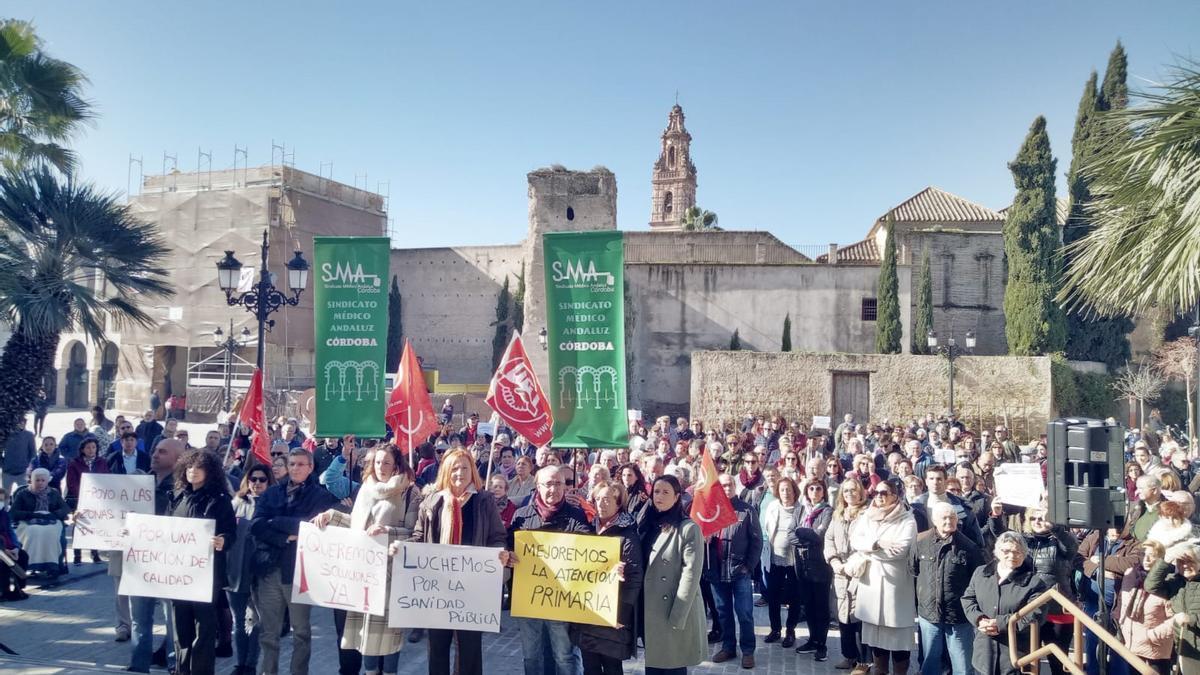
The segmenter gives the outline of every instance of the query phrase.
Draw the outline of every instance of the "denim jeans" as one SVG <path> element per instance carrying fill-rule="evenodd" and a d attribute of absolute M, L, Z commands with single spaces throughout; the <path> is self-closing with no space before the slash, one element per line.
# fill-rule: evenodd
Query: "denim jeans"
<path fill-rule="evenodd" d="M 942 663 L 943 641 L 951 663 L 951 673 L 972 673 L 971 663 L 973 647 L 974 631 L 969 623 L 958 624 L 932 623 L 922 618 L 918 617 L 923 653 L 922 675 L 942 675 Z"/>
<path fill-rule="evenodd" d="M 740 647 L 743 655 L 754 654 L 756 644 L 753 611 L 753 595 L 751 581 L 749 575 L 742 575 L 728 582 L 711 581 L 714 599 L 721 627 L 723 652 L 735 653 L 740 636 Z M 735 617 L 740 633 L 735 633 Z"/>
<path fill-rule="evenodd" d="M 362 659 L 364 670 L 369 674 L 379 672 L 387 674 L 397 674 L 400 651 L 390 654 L 382 656 L 363 655 Z"/>
<path fill-rule="evenodd" d="M 257 613 L 251 601 L 251 593 L 227 592 L 233 619 L 234 627 L 233 634 L 236 651 L 236 658 L 235 665 L 245 667 L 256 668 L 259 654 L 259 638 L 260 628 Z"/>
<path fill-rule="evenodd" d="M 525 618 L 520 620 L 519 626 L 524 660 L 525 675 L 543 675 L 545 666 L 543 654 L 547 647 L 552 657 L 554 675 L 577 675 L 581 667 L 581 661 L 575 657 L 575 649 L 568 634 L 568 624 L 564 622 Z"/>
<path fill-rule="evenodd" d="M 133 651 L 131 660 L 130 669 L 136 672 L 149 672 L 152 654 L 154 650 L 153 635 L 155 608 L 161 603 L 167 634 L 166 644 L 168 645 L 168 664 L 173 671 L 174 665 L 174 634 L 171 619 L 170 601 L 155 598 L 132 596 L 130 600 L 132 627 L 131 635 Z"/>

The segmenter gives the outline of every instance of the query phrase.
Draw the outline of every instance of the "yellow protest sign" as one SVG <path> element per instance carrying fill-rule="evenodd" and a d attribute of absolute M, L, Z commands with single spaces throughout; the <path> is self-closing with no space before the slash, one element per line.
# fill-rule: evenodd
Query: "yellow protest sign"
<path fill-rule="evenodd" d="M 514 545 L 517 562 L 514 569 L 511 611 L 512 616 L 611 626 L 616 626 L 619 588 L 616 568 L 620 561 L 621 538 L 536 531 L 516 531 Z"/>

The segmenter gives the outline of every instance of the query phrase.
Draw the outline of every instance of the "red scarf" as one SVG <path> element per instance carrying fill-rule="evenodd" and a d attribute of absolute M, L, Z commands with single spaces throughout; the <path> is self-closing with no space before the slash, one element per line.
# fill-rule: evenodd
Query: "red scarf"
<path fill-rule="evenodd" d="M 762 480 L 762 473 L 760 472 L 752 476 L 744 467 L 739 473 L 739 480 L 744 489 L 755 489 Z"/>
<path fill-rule="evenodd" d="M 563 502 L 561 501 L 556 505 L 551 506 L 544 501 L 538 491 L 534 491 L 534 505 L 537 513 L 544 523 L 548 522 L 554 515 L 561 506 Z"/>

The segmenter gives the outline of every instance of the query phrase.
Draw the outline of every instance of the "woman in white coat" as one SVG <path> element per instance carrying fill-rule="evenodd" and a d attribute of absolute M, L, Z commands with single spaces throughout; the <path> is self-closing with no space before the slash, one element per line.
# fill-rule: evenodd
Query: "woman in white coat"
<path fill-rule="evenodd" d="M 877 484 L 870 490 L 871 506 L 855 520 L 850 529 L 850 544 L 853 551 L 843 567 L 846 574 L 859 580 L 854 616 L 862 623 L 862 643 L 871 647 L 875 674 L 887 672 L 890 657 L 893 673 L 906 673 L 914 640 L 915 612 L 915 586 L 907 568 L 907 558 L 918 531 L 910 507 L 901 498 L 901 483 L 893 477 Z"/>

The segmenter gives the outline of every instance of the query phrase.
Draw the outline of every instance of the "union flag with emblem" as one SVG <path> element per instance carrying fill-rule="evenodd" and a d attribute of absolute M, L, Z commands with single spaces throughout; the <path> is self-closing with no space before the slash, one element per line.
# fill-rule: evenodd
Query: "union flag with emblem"
<path fill-rule="evenodd" d="M 505 423 L 536 446 L 548 445 L 553 437 L 553 418 L 549 402 L 533 370 L 519 333 L 515 332 L 491 381 L 485 401 L 500 417 Z"/>
<path fill-rule="evenodd" d="M 693 491 L 693 499 L 690 511 L 690 517 L 701 529 L 702 535 L 706 538 L 737 522 L 737 517 L 734 511 L 731 501 L 718 481 L 718 473 L 710 453 L 706 449 L 702 454 L 701 467 Z"/>
<path fill-rule="evenodd" d="M 409 453 L 411 463 L 415 447 L 426 441 L 439 428 L 438 419 L 435 415 L 421 368 L 410 342 L 406 340 L 394 387 L 390 395 L 385 414 L 385 420 L 392 428 L 396 446 Z"/>

